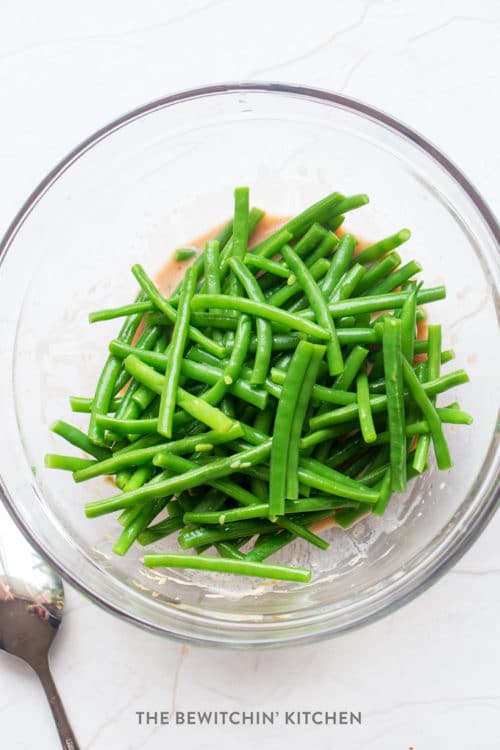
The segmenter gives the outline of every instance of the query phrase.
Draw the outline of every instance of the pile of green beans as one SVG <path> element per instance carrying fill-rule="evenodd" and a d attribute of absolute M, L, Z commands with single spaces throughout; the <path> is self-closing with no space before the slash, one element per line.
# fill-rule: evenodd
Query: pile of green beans
<path fill-rule="evenodd" d="M 437 395 L 469 381 L 463 369 L 443 374 L 440 368 L 455 355 L 441 348 L 441 326 L 429 325 L 428 341 L 418 336 L 418 323 L 427 317 L 422 305 L 445 298 L 445 287 L 425 288 L 412 277 L 423 269 L 414 259 L 403 264 L 398 250 L 411 236 L 406 228 L 362 249 L 355 237 L 341 229 L 345 213 L 368 203 L 366 195 L 330 194 L 290 220 L 253 248 L 250 237 L 265 213 L 249 205 L 249 188 L 235 189 L 233 216 L 201 252 L 181 247 L 173 257 L 187 266 L 179 287 L 167 299 L 139 263 L 131 268 L 141 290 L 133 303 L 89 314 L 90 323 L 124 317 L 119 335 L 110 342 L 108 355 L 92 397 L 71 396 L 72 411 L 90 414 L 87 433 L 59 419 L 51 430 L 87 455 L 46 454 L 46 467 L 71 471 L 76 482 L 112 475 L 118 492 L 107 498 L 87 502 L 84 513 L 90 518 L 117 511 L 121 531 L 112 550 L 122 556 L 134 545 L 159 545 L 159 551 L 144 555 L 145 566 L 182 567 L 308 583 L 311 570 L 265 561 L 298 538 L 325 551 L 330 543 L 316 532 L 320 521 L 346 529 L 368 514 L 383 515 L 394 493 L 405 492 L 409 480 L 429 469 L 431 445 L 438 469 L 449 470 L 452 464 L 443 424 L 470 424 L 473 419 L 454 402 L 438 408 Z M 176 553 L 164 552 L 163 541 L 177 533 Z M 217 554 L 204 554 L 212 546 Z"/>

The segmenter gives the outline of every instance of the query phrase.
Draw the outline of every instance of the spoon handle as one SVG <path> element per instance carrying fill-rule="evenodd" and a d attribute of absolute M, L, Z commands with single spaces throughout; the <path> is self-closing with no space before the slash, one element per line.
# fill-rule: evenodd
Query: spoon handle
<path fill-rule="evenodd" d="M 68 719 L 60 697 L 55 684 L 47 660 L 45 662 L 37 666 L 36 670 L 46 694 L 55 722 L 62 746 L 64 750 L 79 750 L 79 746 Z"/>

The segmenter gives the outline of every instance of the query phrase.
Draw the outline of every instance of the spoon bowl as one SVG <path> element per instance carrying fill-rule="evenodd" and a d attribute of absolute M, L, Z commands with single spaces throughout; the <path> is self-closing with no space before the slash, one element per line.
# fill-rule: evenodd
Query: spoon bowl
<path fill-rule="evenodd" d="M 67 750 L 78 750 L 78 746 L 50 671 L 48 653 L 62 620 L 64 601 L 63 584 L 58 574 L 29 546 L 10 520 L 4 508 L 0 503 L 0 649 L 27 662 L 39 676 L 51 708 L 63 748 Z"/>

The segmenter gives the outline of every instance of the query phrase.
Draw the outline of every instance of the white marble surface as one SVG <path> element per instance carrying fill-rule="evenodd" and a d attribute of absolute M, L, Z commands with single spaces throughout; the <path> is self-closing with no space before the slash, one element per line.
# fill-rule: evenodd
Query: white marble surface
<path fill-rule="evenodd" d="M 110 119 L 136 105 L 173 91 L 217 81 L 253 79 L 301 83 L 339 91 L 378 106 L 419 129 L 460 165 L 494 208 L 499 196 L 498 108 L 493 98 L 499 83 L 499 6 L 495 0 L 438 0 L 434 2 L 310 0 L 306 3 L 278 0 L 163 0 L 69 3 L 59 0 L 20 0 L 0 5 L 0 77 L 2 96 L 0 127 L 0 228 L 1 232 L 30 190 L 73 145 Z M 319 750 L 336 747 L 345 750 L 471 750 L 495 750 L 500 744 L 500 664 L 498 640 L 500 609 L 500 520 L 498 516 L 459 564 L 423 596 L 381 622 L 323 645 L 273 652 L 236 653 L 188 648 L 159 639 L 112 618 L 67 586 L 67 615 L 51 655 L 52 669 L 84 750 L 157 750 L 169 746 L 187 750 L 203 747 L 277 748 L 286 742 L 293 749 L 312 741 Z M 364 711 L 362 727 L 197 728 L 137 726 L 136 710 L 209 709 L 329 710 L 333 707 Z M 0 746 L 6 750 L 57 749 L 58 741 L 38 681 L 28 668 L 0 652 Z"/>

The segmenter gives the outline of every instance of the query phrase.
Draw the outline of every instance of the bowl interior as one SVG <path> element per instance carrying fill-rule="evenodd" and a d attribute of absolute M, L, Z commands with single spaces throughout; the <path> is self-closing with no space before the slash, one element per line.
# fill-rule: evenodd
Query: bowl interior
<path fill-rule="evenodd" d="M 0 318 L 2 322 L 0 400 L 6 412 L 0 450 L 2 481 L 17 513 L 38 544 L 79 585 L 117 611 L 159 630 L 200 640 L 229 642 L 272 641 L 346 628 L 408 596 L 460 546 L 488 503 L 495 472 L 494 441 L 498 408 L 498 325 L 495 307 L 498 284 L 494 239 L 480 212 L 457 181 L 417 143 L 349 105 L 291 92 L 229 90 L 219 93 L 164 102 L 117 125 L 70 160 L 34 202 L 15 231 L 0 269 Z M 135 546 L 123 560 L 110 553 L 119 528 L 114 516 L 85 520 L 83 502 L 115 493 L 105 478 L 76 486 L 68 474 L 43 468 L 43 453 L 67 451 L 61 440 L 48 431 L 56 417 L 85 426 L 85 415 L 71 415 L 68 395 L 91 395 L 118 321 L 89 326 L 88 311 L 129 302 L 136 290 L 129 266 L 140 261 L 152 275 L 161 269 L 174 250 L 231 215 L 233 187 L 244 183 L 251 187 L 251 202 L 273 214 L 292 215 L 332 190 L 369 193 L 372 203 L 345 219 L 350 232 L 374 241 L 407 225 L 413 238 L 400 250 L 404 260 L 420 260 L 426 287 L 446 283 L 447 299 L 430 307 L 431 320 L 443 323 L 443 348 L 454 348 L 457 357 L 445 369 L 466 368 L 472 382 L 439 398 L 441 406 L 456 400 L 475 417 L 473 426 L 445 428 L 455 466 L 448 472 L 431 471 L 411 484 L 408 494 L 394 497 L 384 518 L 367 517 L 348 532 L 333 528 L 325 533 L 332 545 L 326 553 L 298 541 L 281 552 L 275 560 L 312 566 L 314 579 L 306 586 L 188 571 L 147 571 L 141 564 L 143 549 Z M 177 549 L 175 537 L 154 546 L 161 550 Z"/>

